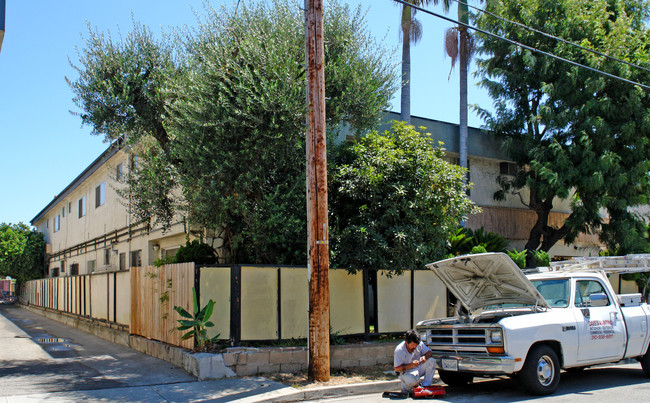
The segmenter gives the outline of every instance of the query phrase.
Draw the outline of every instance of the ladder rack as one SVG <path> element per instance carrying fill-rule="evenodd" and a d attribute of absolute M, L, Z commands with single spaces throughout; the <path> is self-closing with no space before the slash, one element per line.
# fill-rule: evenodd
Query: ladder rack
<path fill-rule="evenodd" d="M 619 256 L 593 257 L 575 257 L 569 260 L 558 262 L 553 262 L 550 267 L 539 267 L 538 271 L 543 272 L 566 271 L 570 272 L 575 271 L 603 271 L 607 273 L 617 274 L 647 272 L 650 272 L 650 254 L 629 254 L 631 255 Z"/>

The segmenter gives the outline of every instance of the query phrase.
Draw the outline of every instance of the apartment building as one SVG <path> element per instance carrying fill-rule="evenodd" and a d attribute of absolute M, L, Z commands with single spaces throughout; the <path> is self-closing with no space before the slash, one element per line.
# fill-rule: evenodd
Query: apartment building
<path fill-rule="evenodd" d="M 119 143 L 114 143 L 33 218 L 31 224 L 46 236 L 49 276 L 63 276 L 124 270 L 134 266 L 149 265 L 159 258 L 174 254 L 189 239 L 185 223 L 180 218 L 166 231 L 159 228 L 148 229 L 129 214 L 128 204 L 117 192 L 123 184 L 119 181 L 127 171 L 137 166 L 137 161 Z M 510 241 L 511 246 L 521 250 L 535 221 L 535 214 L 524 206 L 519 196 L 511 194 L 503 201 L 495 201 L 492 196 L 498 188 L 497 177 L 514 173 L 515 168 L 494 138 L 476 128 L 469 128 L 469 179 L 473 184 L 469 197 L 482 208 L 482 213 L 469 217 L 466 226 L 473 229 L 482 228 L 500 234 Z M 431 133 L 434 141 L 443 141 L 449 162 L 457 162 L 459 152 L 458 125 L 412 116 L 412 124 Z M 571 246 L 560 242 L 551 249 L 550 256 L 563 257 L 597 255 L 602 247 L 596 235 L 581 235 Z M 560 225 L 571 212 L 568 201 L 556 200 L 551 217 L 552 224 Z M 391 120 L 400 118 L 397 113 L 387 113 L 380 131 L 389 129 Z M 527 195 L 525 189 L 522 194 L 525 201 Z"/>
<path fill-rule="evenodd" d="M 179 219 L 172 226 L 164 231 L 159 228 L 149 229 L 142 223 L 134 222 L 134 218 L 129 214 L 128 203 L 119 196 L 118 191 L 123 185 L 120 181 L 129 169 L 137 168 L 137 158 L 133 158 L 121 145 L 115 142 L 31 220 L 31 224 L 44 234 L 48 259 L 49 275 L 53 277 L 124 270 L 134 266 L 151 265 L 156 259 L 169 255 L 174 255 L 180 246 L 186 243 L 185 224 Z"/>

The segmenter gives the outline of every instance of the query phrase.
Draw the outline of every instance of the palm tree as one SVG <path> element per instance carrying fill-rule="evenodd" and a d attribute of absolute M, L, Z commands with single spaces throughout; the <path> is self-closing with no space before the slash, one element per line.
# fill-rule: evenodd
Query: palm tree
<path fill-rule="evenodd" d="M 410 61 L 410 43 L 416 44 L 421 39 L 422 29 L 420 22 L 415 17 L 415 9 L 403 3 L 402 7 L 400 36 L 402 40 L 402 65 L 401 99 L 400 116 L 401 120 L 410 124 Z M 417 6 L 428 3 L 432 0 L 414 0 L 410 3 Z"/>
<path fill-rule="evenodd" d="M 402 73 L 400 119 L 410 124 L 410 81 L 411 76 L 410 69 L 410 47 L 411 43 L 416 44 L 421 39 L 422 31 L 422 27 L 419 21 L 415 17 L 416 10 L 407 4 L 402 4 L 401 25 L 400 36 L 402 40 Z M 420 7 L 431 3 L 438 4 L 441 0 L 410 0 L 411 5 Z M 447 11 L 452 0 L 442 0 L 445 10 Z"/>
<path fill-rule="evenodd" d="M 459 116 L 459 148 L 460 158 L 459 165 L 464 168 L 468 168 L 468 104 L 467 95 L 468 67 L 474 52 L 474 39 L 468 31 L 466 26 L 458 24 L 458 27 L 449 28 L 445 34 L 445 47 L 446 53 L 450 56 L 452 64 L 451 68 L 453 69 L 457 61 L 459 62 L 459 85 L 460 89 Z M 458 22 L 468 25 L 469 19 L 468 3 L 458 2 Z M 445 11 L 448 11 L 448 2 L 445 2 Z"/>
<path fill-rule="evenodd" d="M 458 60 L 459 64 L 459 96 L 460 100 L 459 105 L 459 165 L 464 168 L 468 168 L 468 102 L 467 95 L 468 69 L 469 63 L 474 52 L 474 41 L 466 26 L 460 25 L 449 29 L 445 32 L 445 48 L 452 61 L 452 70 Z M 420 23 L 415 17 L 415 9 L 408 5 L 402 4 L 401 24 L 402 54 L 402 74 L 400 119 L 410 124 L 410 43 L 416 44 L 421 38 L 422 28 Z M 436 5 L 442 1 L 444 11 L 448 11 L 452 0 L 410 0 L 411 5 L 420 7 L 432 3 Z M 469 14 L 468 5 L 464 2 L 458 2 L 458 21 L 467 25 L 469 21 Z"/>

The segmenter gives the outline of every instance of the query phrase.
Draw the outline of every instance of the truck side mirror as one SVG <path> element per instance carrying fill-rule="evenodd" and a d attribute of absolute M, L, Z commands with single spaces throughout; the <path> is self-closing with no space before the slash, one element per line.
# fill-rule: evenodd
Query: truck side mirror
<path fill-rule="evenodd" d="M 604 293 L 593 293 L 589 295 L 590 302 L 590 306 L 595 307 L 601 307 L 609 305 L 609 301 L 607 295 Z"/>

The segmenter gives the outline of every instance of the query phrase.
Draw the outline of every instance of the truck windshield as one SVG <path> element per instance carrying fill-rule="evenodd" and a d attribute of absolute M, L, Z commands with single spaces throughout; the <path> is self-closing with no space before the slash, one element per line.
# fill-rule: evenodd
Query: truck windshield
<path fill-rule="evenodd" d="M 541 280 L 533 280 L 531 282 L 546 300 L 551 307 L 567 307 L 569 298 L 569 284 L 568 279 L 543 279 Z"/>

